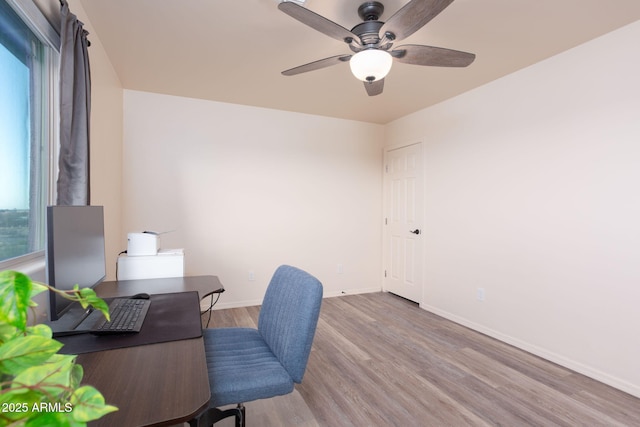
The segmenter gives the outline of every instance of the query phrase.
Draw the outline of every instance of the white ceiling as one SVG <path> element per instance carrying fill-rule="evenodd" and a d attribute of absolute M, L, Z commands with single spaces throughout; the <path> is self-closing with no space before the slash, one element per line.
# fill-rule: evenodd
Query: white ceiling
<path fill-rule="evenodd" d="M 640 0 L 456 0 L 438 16 L 410 37 L 396 44 L 422 44 L 476 53 L 476 61 L 467 68 L 435 68 L 395 63 L 386 79 L 383 95 L 368 97 L 362 83 L 353 77 L 347 63 L 291 77 L 281 76 L 281 71 L 319 59 L 350 52 L 346 45 L 308 27 L 279 11 L 276 0 L 80 0 L 97 34 L 88 36 L 100 39 L 124 87 L 130 89 L 335 117 L 383 124 L 484 84 L 640 19 Z M 356 10 L 363 0 L 307 0 L 306 7 L 349 29 L 361 21 Z M 385 21 L 408 0 L 383 0 L 385 12 L 380 20 Z"/>

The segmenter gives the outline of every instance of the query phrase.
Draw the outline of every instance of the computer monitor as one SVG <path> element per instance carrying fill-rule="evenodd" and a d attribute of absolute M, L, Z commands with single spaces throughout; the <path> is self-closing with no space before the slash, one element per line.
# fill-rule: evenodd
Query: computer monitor
<path fill-rule="evenodd" d="M 104 217 L 102 206 L 48 206 L 47 211 L 47 238 L 46 259 L 47 283 L 54 288 L 64 290 L 71 290 L 76 284 L 80 287 L 94 287 L 105 279 L 106 274 L 105 259 Z M 56 321 L 69 309 L 73 302 L 62 297 L 53 292 L 49 292 L 50 296 L 49 315 L 51 321 Z"/>

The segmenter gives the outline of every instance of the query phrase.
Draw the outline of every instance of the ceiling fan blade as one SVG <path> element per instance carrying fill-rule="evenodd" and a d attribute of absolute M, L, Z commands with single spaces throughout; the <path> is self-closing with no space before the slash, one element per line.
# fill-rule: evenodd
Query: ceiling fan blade
<path fill-rule="evenodd" d="M 337 55 L 335 56 L 326 58 L 296 67 L 283 71 L 282 74 L 286 76 L 291 76 L 324 68 L 340 63 L 349 61 L 352 55 Z"/>
<path fill-rule="evenodd" d="M 278 9 L 302 23 L 328 36 L 340 41 L 346 42 L 348 44 L 354 43 L 360 44 L 359 37 L 340 25 L 318 14 L 295 3 L 288 1 L 283 1 L 278 4 Z"/>
<path fill-rule="evenodd" d="M 396 38 L 392 38 L 387 35 L 388 39 L 399 41 L 409 36 L 422 27 L 446 8 L 454 0 L 412 0 L 391 16 L 381 28 L 379 32 L 381 38 L 388 33 L 392 33 Z"/>
<path fill-rule="evenodd" d="M 399 62 L 416 65 L 428 66 L 451 67 L 465 67 L 471 64 L 475 59 L 475 54 L 465 52 L 442 48 L 420 45 L 403 45 L 391 51 L 391 55 Z"/>
<path fill-rule="evenodd" d="M 364 82 L 364 85 L 367 92 L 369 96 L 375 96 L 381 94 L 383 91 L 384 83 L 384 79 L 380 79 L 372 82 Z"/>

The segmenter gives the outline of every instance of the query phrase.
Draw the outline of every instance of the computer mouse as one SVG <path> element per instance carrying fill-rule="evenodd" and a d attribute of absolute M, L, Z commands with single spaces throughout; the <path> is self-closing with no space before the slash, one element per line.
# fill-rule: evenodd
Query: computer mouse
<path fill-rule="evenodd" d="M 150 295 L 146 293 L 139 293 L 134 295 L 128 298 L 132 299 L 150 299 Z"/>

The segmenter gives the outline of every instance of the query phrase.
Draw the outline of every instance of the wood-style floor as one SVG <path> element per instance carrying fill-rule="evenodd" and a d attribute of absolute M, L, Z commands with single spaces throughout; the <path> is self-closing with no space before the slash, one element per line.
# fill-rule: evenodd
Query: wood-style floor
<path fill-rule="evenodd" d="M 417 305 L 388 293 L 373 293 L 324 299 L 314 345 L 303 381 L 291 395 L 247 403 L 247 426 L 572 426 L 640 426 L 640 399 L 620 391 L 420 309 Z M 210 327 L 256 326 L 259 307 L 214 310 Z M 233 426 L 232 420 L 225 420 L 215 426 Z"/>

